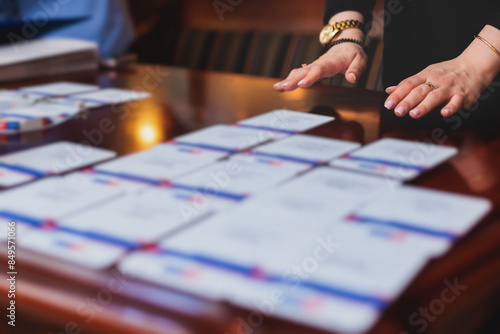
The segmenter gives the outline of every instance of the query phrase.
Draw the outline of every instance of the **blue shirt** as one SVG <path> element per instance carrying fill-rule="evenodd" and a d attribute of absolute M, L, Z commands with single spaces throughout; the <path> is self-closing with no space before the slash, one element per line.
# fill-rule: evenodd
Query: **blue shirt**
<path fill-rule="evenodd" d="M 30 21 L 38 32 L 35 37 L 62 37 L 77 38 L 96 42 L 99 46 L 100 58 L 113 58 L 124 54 L 134 37 L 133 25 L 127 5 L 126 0 L 14 0 L 17 5 L 17 13 L 24 21 Z M 82 19 L 53 30 L 44 31 L 43 26 L 52 19 L 74 19 Z M 12 0 L 0 0 L 0 7 L 6 2 L 11 2 Z M 32 36 L 27 36 L 29 40 Z"/>

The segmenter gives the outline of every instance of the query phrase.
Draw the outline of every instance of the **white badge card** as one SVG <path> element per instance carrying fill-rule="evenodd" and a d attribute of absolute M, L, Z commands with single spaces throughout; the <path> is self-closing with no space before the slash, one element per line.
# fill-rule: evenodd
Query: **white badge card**
<path fill-rule="evenodd" d="M 67 98 L 67 99 L 71 101 L 75 101 L 81 103 L 87 108 L 93 108 L 124 103 L 148 98 L 151 97 L 151 93 L 115 88 L 107 88 L 92 92 L 73 95 Z"/>
<path fill-rule="evenodd" d="M 491 203 L 487 199 L 410 186 L 402 186 L 389 195 L 372 202 L 360 208 L 346 219 L 353 223 L 391 227 L 418 234 L 434 237 L 453 242 L 472 228 L 491 208 Z"/>
<path fill-rule="evenodd" d="M 22 94 L 21 92 L 13 90 L 0 90 L 0 111 L 3 111 L 16 108 L 28 106 L 32 105 L 41 97 L 34 95 L 26 94 Z"/>
<path fill-rule="evenodd" d="M 95 166 L 94 170 L 109 173 L 117 176 L 137 178 L 142 178 L 152 182 L 171 179 L 171 178 L 180 176 L 212 163 L 227 156 L 227 153 L 219 151 L 204 149 L 181 145 L 167 144 L 159 144 L 148 150 L 135 153 Z"/>
<path fill-rule="evenodd" d="M 282 109 L 279 110 L 276 110 L 249 118 L 238 122 L 239 125 L 244 126 L 280 131 L 291 133 L 303 132 L 334 120 L 334 117 L 327 116 L 308 113 Z"/>
<path fill-rule="evenodd" d="M 163 188 L 151 188 L 139 194 L 123 196 L 93 207 L 88 210 L 70 215 L 59 221 L 60 225 L 83 233 L 90 232 L 111 239 L 139 247 L 144 244 L 148 244 L 158 241 L 167 234 L 201 219 L 211 212 L 220 205 L 221 200 L 207 198 L 205 203 L 201 203 L 202 199 L 193 194 L 189 197 L 187 193 Z M 195 201 L 197 205 L 193 205 L 190 210 L 186 210 L 186 206 Z"/>
<path fill-rule="evenodd" d="M 232 153 L 250 148 L 268 141 L 283 138 L 288 135 L 282 133 L 259 129 L 253 129 L 234 126 L 222 125 L 215 125 L 174 138 L 173 143 L 177 142 L 181 144 L 189 144 L 196 147 L 220 150 Z"/>
<path fill-rule="evenodd" d="M 13 108 L 0 111 L 0 134 L 9 134 L 40 130 L 53 127 L 67 121 L 79 113 L 81 109 L 77 106 L 72 104 L 56 104 L 48 102 L 43 102 L 30 105 L 22 106 L 18 106 Z"/>
<path fill-rule="evenodd" d="M 55 82 L 53 83 L 22 87 L 18 90 L 23 93 L 46 96 L 50 97 L 59 96 L 65 96 L 72 95 L 80 93 L 86 93 L 99 90 L 99 86 L 72 82 Z"/>
<path fill-rule="evenodd" d="M 85 236 L 67 232 L 62 230 L 47 230 L 35 228 L 30 230 L 27 234 L 19 237 L 19 244 L 21 248 L 30 250 L 43 255 L 48 256 L 84 267 L 96 270 L 103 269 L 110 266 L 126 253 L 127 249 L 121 246 L 89 238 Z"/>
<path fill-rule="evenodd" d="M 28 218 L 32 225 L 38 225 L 47 220 L 57 219 L 71 213 L 88 208 L 111 199 L 123 195 L 123 190 L 107 184 L 95 182 L 92 179 L 79 177 L 78 175 L 69 175 L 64 177 L 49 177 L 14 189 L 0 193 L 0 211 L 9 214 L 13 217 L 24 217 Z"/>
<path fill-rule="evenodd" d="M 331 163 L 332 166 L 356 170 L 368 173 L 381 175 L 402 180 L 409 180 L 434 167 L 454 156 L 458 151 L 456 148 L 426 143 L 389 138 L 384 138 L 365 146 L 358 150 L 334 160 Z"/>
<path fill-rule="evenodd" d="M 309 165 L 281 160 L 242 154 L 233 156 L 228 160 L 220 161 L 202 168 L 178 178 L 172 180 L 173 184 L 179 186 L 187 186 L 203 193 L 226 197 L 244 198 L 257 193 L 285 181 L 310 167 Z"/>
<path fill-rule="evenodd" d="M 37 178 L 37 177 L 41 177 L 45 175 L 44 173 L 40 173 L 37 171 L 29 171 L 31 170 L 13 168 L 10 166 L 7 168 L 2 167 L 2 163 L 0 161 L 0 187 L 10 187 L 27 182 L 31 181 Z"/>
<path fill-rule="evenodd" d="M 359 143 L 307 135 L 303 135 L 297 134 L 284 139 L 257 147 L 254 151 L 258 154 L 272 156 L 285 159 L 301 161 L 315 165 L 324 163 L 336 157 L 343 155 L 360 147 Z"/>
<path fill-rule="evenodd" d="M 3 168 L 10 169 L 20 172 L 27 171 L 37 172 L 42 175 L 58 174 L 77 169 L 103 161 L 110 159 L 116 156 L 115 152 L 108 150 L 80 144 L 65 141 L 61 141 L 42 146 L 13 153 L 0 156 L 0 163 Z"/>

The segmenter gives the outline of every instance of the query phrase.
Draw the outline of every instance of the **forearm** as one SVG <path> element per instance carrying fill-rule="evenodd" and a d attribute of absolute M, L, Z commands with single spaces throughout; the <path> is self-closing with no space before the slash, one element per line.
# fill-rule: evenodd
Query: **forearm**
<path fill-rule="evenodd" d="M 466 65 L 471 65 L 475 67 L 479 75 L 483 78 L 485 87 L 491 82 L 500 71 L 500 56 L 484 42 L 478 39 L 474 39 L 464 52 L 458 57 L 469 64 L 463 64 Z M 499 51 L 500 51 L 500 30 L 490 25 L 486 25 L 478 35 L 491 44 L 492 47 Z"/>
<path fill-rule="evenodd" d="M 350 11 L 354 11 L 361 14 L 365 23 L 372 21 L 372 15 L 371 13 L 374 8 L 376 0 L 326 0 L 324 22 L 327 23 L 332 16 L 345 12 Z"/>

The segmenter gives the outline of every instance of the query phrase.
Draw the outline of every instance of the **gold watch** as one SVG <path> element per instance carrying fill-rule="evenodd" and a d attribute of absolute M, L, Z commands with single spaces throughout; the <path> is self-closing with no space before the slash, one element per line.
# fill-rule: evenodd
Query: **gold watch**
<path fill-rule="evenodd" d="M 363 23 L 359 21 L 355 20 L 344 20 L 346 21 L 341 21 L 327 24 L 322 30 L 319 36 L 319 40 L 322 45 L 325 46 L 332 42 L 341 31 L 350 28 L 357 28 L 362 29 Z"/>

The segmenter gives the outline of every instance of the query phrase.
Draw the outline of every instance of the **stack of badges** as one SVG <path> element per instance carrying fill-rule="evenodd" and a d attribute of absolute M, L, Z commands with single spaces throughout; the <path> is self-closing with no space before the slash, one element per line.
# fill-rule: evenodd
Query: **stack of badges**
<path fill-rule="evenodd" d="M 12 134 L 46 129 L 63 123 L 85 109 L 93 108 L 136 100 L 149 97 L 148 93 L 138 92 L 114 88 L 102 89 L 99 86 L 67 82 L 57 82 L 55 83 L 26 87 L 15 90 L 0 91 L 0 134 Z"/>
<path fill-rule="evenodd" d="M 80 109 L 76 104 L 72 105 L 68 104 L 63 105 L 59 104 L 45 102 L 19 108 L 5 110 L 0 112 L 0 134 L 9 134 L 39 130 L 52 127 L 62 123 L 79 113 Z"/>

